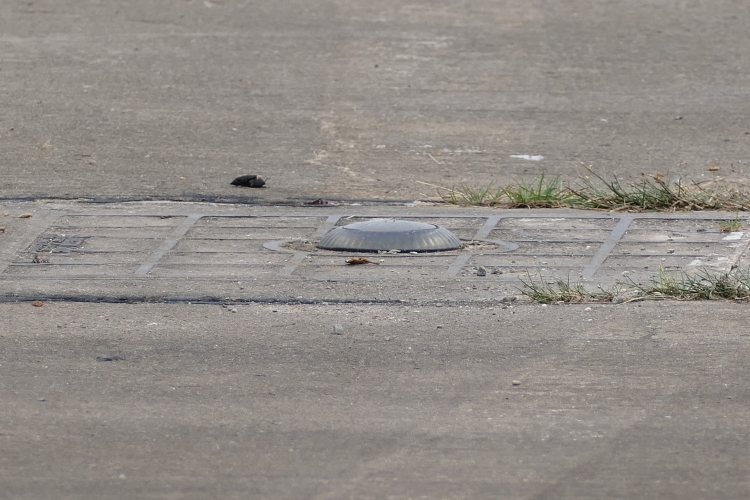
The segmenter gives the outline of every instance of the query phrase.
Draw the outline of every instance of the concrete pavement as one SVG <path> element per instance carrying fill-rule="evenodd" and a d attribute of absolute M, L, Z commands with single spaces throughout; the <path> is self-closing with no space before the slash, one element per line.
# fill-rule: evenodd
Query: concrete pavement
<path fill-rule="evenodd" d="M 749 491 L 747 366 L 748 316 L 745 304 L 660 302 L 545 307 L 514 299 L 525 272 L 609 285 L 625 273 L 644 280 L 657 268 L 722 270 L 744 262 L 747 228 L 725 236 L 715 226 L 735 214 L 656 215 L 466 209 L 409 204 L 436 197 L 435 186 L 501 184 L 546 173 L 572 183 L 584 165 L 628 179 L 659 171 L 697 180 L 725 177 L 744 182 L 750 151 L 748 94 L 750 5 L 732 0 L 598 2 L 537 0 L 404 1 L 318 0 L 294 1 L 186 0 L 106 2 L 95 0 L 0 1 L 0 265 L 0 499 L 261 498 L 748 498 Z M 334 225 L 379 215 L 438 221 L 466 239 L 483 242 L 465 251 L 432 256 L 382 256 L 381 266 L 347 268 L 344 254 L 317 252 L 308 245 Z M 249 172 L 266 176 L 266 189 L 230 187 L 233 177 Z M 340 200 L 338 207 L 303 205 L 317 198 Z M 483 278 L 474 274 L 478 264 L 491 271 Z"/>
<path fill-rule="evenodd" d="M 748 315 L 744 304 L 660 302 L 539 306 L 517 297 L 525 274 L 553 279 L 590 272 L 586 285 L 607 284 L 632 267 L 634 280 L 649 275 L 642 264 L 688 271 L 699 258 L 719 271 L 740 262 L 748 244 L 745 232 L 720 233 L 716 222 L 733 214 L 631 215 L 565 211 L 509 211 L 431 207 L 343 206 L 323 208 L 254 207 L 164 203 L 99 204 L 47 202 L 4 206 L 0 344 L 0 498 L 724 498 L 743 498 L 748 492 L 747 365 Z M 383 215 L 443 223 L 466 239 L 482 243 L 473 249 L 418 255 L 370 255 L 380 266 L 346 266 L 347 252 L 315 251 L 314 240 L 336 225 Z M 474 270 L 480 262 L 497 272 L 481 277 Z"/>
<path fill-rule="evenodd" d="M 746 498 L 750 492 L 750 429 L 747 418 L 748 314 L 745 304 L 683 303 L 554 306 L 432 307 L 365 305 L 236 305 L 232 310 L 217 305 L 51 303 L 37 308 L 28 303 L 1 304 L 0 399 L 0 498 L 9 498 L 550 498 Z M 96 361 L 99 356 L 122 356 L 122 361 Z M 333 324 L 343 325 L 343 335 L 332 335 Z"/>
<path fill-rule="evenodd" d="M 436 196 L 435 189 L 418 181 L 449 187 L 465 183 L 478 186 L 548 173 L 572 180 L 589 164 L 605 175 L 636 177 L 642 173 L 671 172 L 700 181 L 718 175 L 739 178 L 750 160 L 749 81 L 750 5 L 729 0 L 599 2 L 510 0 L 496 1 L 300 1 L 190 0 L 107 2 L 84 0 L 38 0 L 22 3 L 3 0 L 0 4 L 0 188 L 3 197 L 224 200 L 242 202 L 276 202 L 324 197 L 413 200 Z M 268 176 L 268 190 L 244 190 L 228 186 L 236 174 L 257 173 Z M 542 156 L 541 162 L 516 158 Z"/>

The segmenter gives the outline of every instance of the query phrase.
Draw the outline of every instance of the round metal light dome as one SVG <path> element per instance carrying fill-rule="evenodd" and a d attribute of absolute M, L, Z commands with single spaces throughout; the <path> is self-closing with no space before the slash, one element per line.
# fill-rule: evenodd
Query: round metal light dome
<path fill-rule="evenodd" d="M 342 251 L 359 251 L 364 252 L 398 250 L 404 252 L 428 252 L 458 249 L 463 247 L 461 241 L 452 233 L 446 229 L 432 224 L 404 220 L 382 219 L 355 223 L 333 229 L 322 238 L 317 247 L 322 249 Z"/>

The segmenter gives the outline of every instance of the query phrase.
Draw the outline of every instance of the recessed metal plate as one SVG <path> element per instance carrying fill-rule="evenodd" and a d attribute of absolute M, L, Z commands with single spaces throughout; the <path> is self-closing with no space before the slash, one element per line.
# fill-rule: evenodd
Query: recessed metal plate
<path fill-rule="evenodd" d="M 36 253 L 67 253 L 80 251 L 88 236 L 67 235 L 45 234 L 37 238 L 36 242 L 26 251 Z"/>
<path fill-rule="evenodd" d="M 322 249 L 342 251 L 357 251 L 364 252 L 398 250 L 404 252 L 429 252 L 451 250 L 462 248 L 462 244 L 458 237 L 446 229 L 432 224 L 411 221 L 390 219 L 377 219 L 369 221 L 360 222 L 336 228 L 326 234 L 317 246 Z"/>

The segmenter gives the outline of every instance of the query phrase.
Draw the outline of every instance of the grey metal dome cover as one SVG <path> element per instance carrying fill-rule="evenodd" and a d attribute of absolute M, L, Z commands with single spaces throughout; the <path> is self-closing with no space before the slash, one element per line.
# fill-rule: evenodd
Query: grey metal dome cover
<path fill-rule="evenodd" d="M 446 229 L 432 224 L 412 221 L 388 219 L 376 219 L 374 220 L 355 223 L 333 229 L 322 238 L 317 247 L 322 249 L 344 251 L 380 251 L 397 250 L 407 252 L 427 252 L 457 249 L 463 247 L 461 241 L 452 233 Z"/>

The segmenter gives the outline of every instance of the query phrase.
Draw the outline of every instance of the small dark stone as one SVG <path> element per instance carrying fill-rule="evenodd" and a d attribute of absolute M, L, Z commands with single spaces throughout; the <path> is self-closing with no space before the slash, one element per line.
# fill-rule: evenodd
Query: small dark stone
<path fill-rule="evenodd" d="M 96 359 L 97 361 L 104 362 L 116 361 L 125 360 L 124 356 L 114 355 L 112 356 L 98 356 Z"/>
<path fill-rule="evenodd" d="M 230 184 L 237 186 L 259 188 L 265 186 L 265 181 L 262 177 L 252 174 L 245 175 L 235 178 Z"/>

